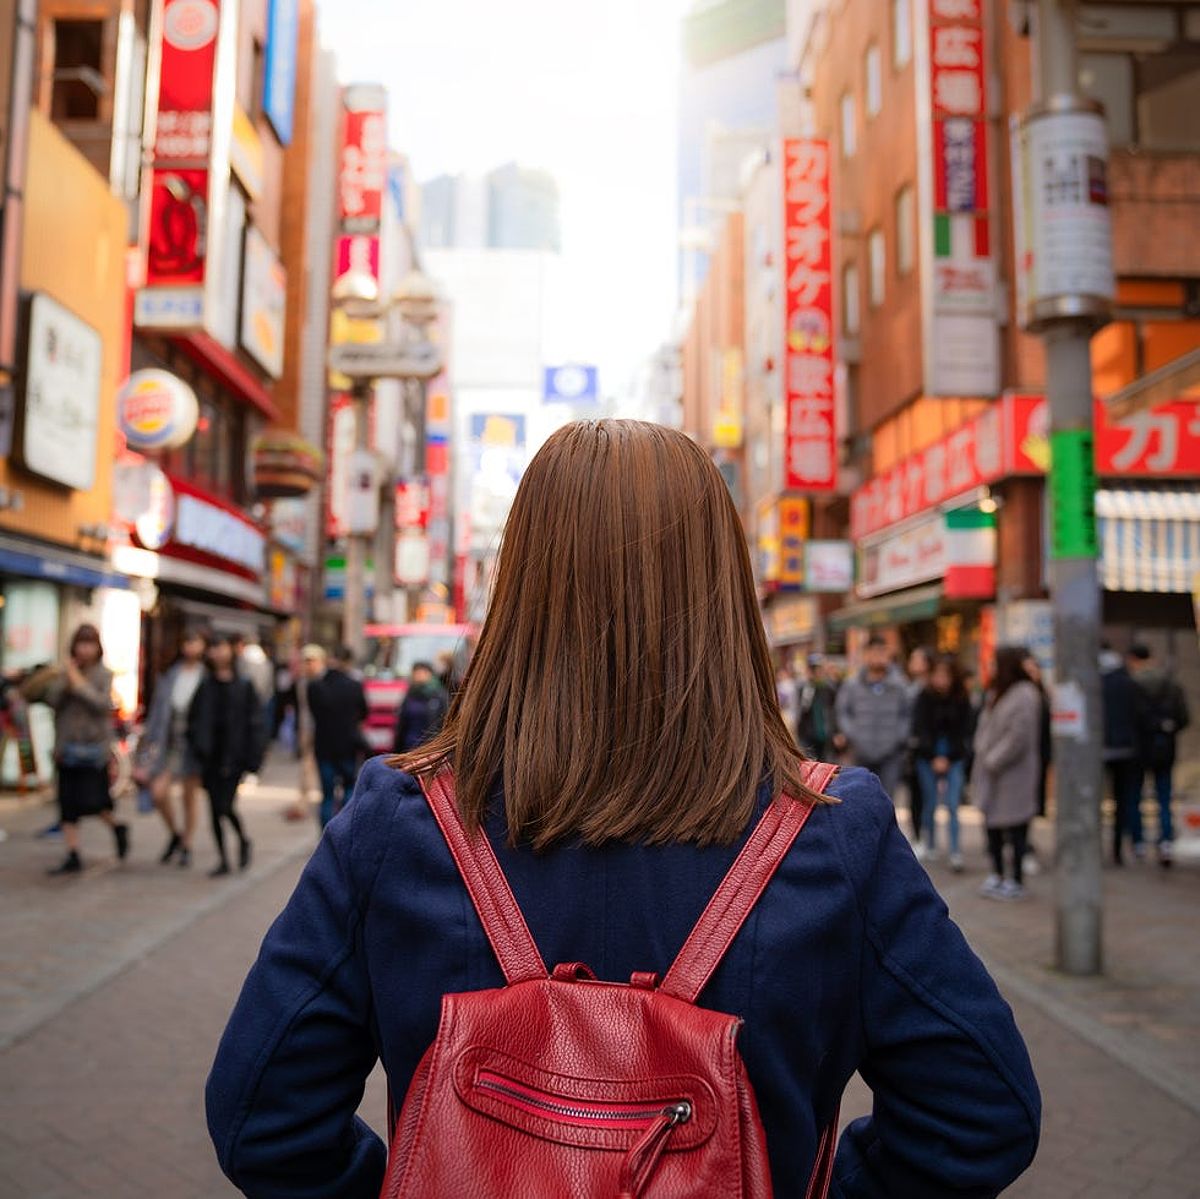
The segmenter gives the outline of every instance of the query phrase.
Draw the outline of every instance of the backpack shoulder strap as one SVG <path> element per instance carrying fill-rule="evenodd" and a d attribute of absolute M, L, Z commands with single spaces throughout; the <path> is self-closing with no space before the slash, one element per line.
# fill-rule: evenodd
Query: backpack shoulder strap
<path fill-rule="evenodd" d="M 666 993 L 689 1002 L 695 1002 L 810 815 L 813 803 L 782 797 L 767 809 L 705 909 L 659 988 Z M 805 783 L 816 793 L 822 792 L 838 769 L 825 763 L 805 763 Z"/>
<path fill-rule="evenodd" d="M 448 768 L 421 780 L 422 788 L 463 880 L 508 984 L 547 978 L 547 970 L 509 885 L 485 833 L 479 829 L 473 836 L 467 833 L 456 803 L 453 773 Z"/>

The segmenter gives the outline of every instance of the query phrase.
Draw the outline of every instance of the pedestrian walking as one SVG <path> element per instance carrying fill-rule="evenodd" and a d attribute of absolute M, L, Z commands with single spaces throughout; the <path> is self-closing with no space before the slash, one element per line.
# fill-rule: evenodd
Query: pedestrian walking
<path fill-rule="evenodd" d="M 906 756 L 904 777 L 905 789 L 908 793 L 912 836 L 920 857 L 924 829 L 923 810 L 924 793 L 918 769 L 916 734 L 910 731 Z M 927 687 L 934 658 L 933 651 L 922 646 L 912 650 L 907 661 L 908 693 L 910 708 L 914 709 L 918 698 Z"/>
<path fill-rule="evenodd" d="M 205 675 L 206 634 L 198 628 L 186 630 L 181 637 L 177 659 L 159 680 L 154 690 L 143 732 L 138 743 L 134 772 L 135 781 L 147 787 L 168 832 L 168 842 L 160 858 L 162 865 L 175 859 L 180 868 L 191 866 L 200 784 L 200 766 L 188 742 L 188 719 L 193 699 Z M 176 819 L 172 790 L 179 786 L 183 817 L 182 823 Z"/>
<path fill-rule="evenodd" d="M 776 669 L 776 696 L 785 725 L 798 739 L 799 733 L 800 699 L 800 689 L 791 669 L 782 662 Z"/>
<path fill-rule="evenodd" d="M 368 712 L 364 688 L 361 682 L 350 674 L 354 653 L 347 647 L 339 647 L 331 663 L 321 645 L 307 645 L 302 652 L 307 679 L 307 701 L 313 722 L 313 749 L 322 791 L 319 813 L 319 825 L 323 830 L 353 791 L 365 745 L 362 727 Z"/>
<path fill-rule="evenodd" d="M 974 744 L 975 756 L 971 785 L 973 801 L 984 817 L 993 870 L 981 888 L 985 897 L 1016 900 L 1024 896 L 1024 860 L 1027 848 L 1029 824 L 1037 810 L 1041 708 L 1041 694 L 1023 668 L 1028 651 L 1020 647 L 1004 646 L 997 650 L 993 685 L 979 718 Z M 1006 864 L 1005 847 L 1011 851 Z"/>
<path fill-rule="evenodd" d="M 1156 661 L 1151 650 L 1145 644 L 1136 644 L 1131 649 L 1127 661 L 1138 692 L 1138 742 L 1139 796 L 1146 772 L 1152 776 L 1159 813 L 1157 850 L 1160 866 L 1170 868 L 1174 859 L 1172 806 L 1174 769 L 1179 735 L 1190 724 L 1190 714 L 1183 690 Z"/>
<path fill-rule="evenodd" d="M 1037 816 L 1044 819 L 1047 813 L 1048 781 L 1053 754 L 1052 705 L 1043 678 L 1043 674 L 1039 661 L 1029 652 L 1023 664 L 1026 674 L 1039 690 L 1041 701 L 1039 732 L 1039 768 Z M 1024 859 L 1024 873 L 1028 876 L 1036 876 L 1042 868 L 1031 838 Z"/>
<path fill-rule="evenodd" d="M 830 760 L 834 754 L 834 739 L 837 731 L 835 710 L 838 687 L 838 680 L 832 665 L 821 654 L 811 654 L 808 659 L 808 677 L 802 687 L 798 701 L 799 711 L 798 731 L 800 744 L 806 753 L 819 760 Z"/>
<path fill-rule="evenodd" d="M 1109 776 L 1114 807 L 1112 842 L 1112 861 L 1115 866 L 1124 865 L 1124 845 L 1127 839 L 1132 844 L 1135 860 L 1143 859 L 1145 852 L 1140 806 L 1143 772 L 1138 759 L 1141 696 L 1120 654 L 1105 645 L 1100 652 L 1100 666 L 1104 730 L 1103 757 Z"/>
<path fill-rule="evenodd" d="M 879 635 L 872 635 L 866 645 L 864 666 L 858 674 L 844 681 L 838 693 L 836 705 L 837 732 L 834 746 L 846 753 L 853 764 L 868 769 L 878 776 L 886 793 L 894 798 L 902 771 L 911 725 L 911 710 L 906 679 L 893 668 L 887 643 Z"/>
<path fill-rule="evenodd" d="M 209 1127 L 223 1169 L 248 1196 L 296 1194 L 298 1172 L 311 1195 L 377 1196 L 388 1171 L 386 1147 L 355 1113 L 377 1058 L 398 1101 L 404 1095 L 387 1195 L 713 1195 L 840 1196 L 998 1194 L 1028 1166 L 1037 1145 L 1041 1100 L 1014 1018 L 913 856 L 878 780 L 863 770 L 809 767 L 782 722 L 741 519 L 709 454 L 680 432 L 640 422 L 595 419 L 556 430 L 528 465 L 513 502 L 473 666 L 440 734 L 413 754 L 368 762 L 346 814 L 331 824 L 251 970 L 218 1051 L 206 1090 Z M 838 1135 L 837 1105 L 858 1070 L 872 1082 L 876 1111 Z"/>
<path fill-rule="evenodd" d="M 227 876 L 231 871 L 223 825 L 228 824 L 239 841 L 238 866 L 245 871 L 251 863 L 252 847 L 236 809 L 237 792 L 243 776 L 256 772 L 261 764 L 265 740 L 264 710 L 250 681 L 236 673 L 233 645 L 228 637 L 219 635 L 212 639 L 208 654 L 209 671 L 197 689 L 189 713 L 188 740 L 193 755 L 200 768 L 203 784 L 209 799 L 212 829 L 219 860 L 209 877 Z"/>
<path fill-rule="evenodd" d="M 431 739 L 441 729 L 449 708 L 448 696 L 429 663 L 419 662 L 413 665 L 408 689 L 398 711 L 393 747 L 397 753 L 405 753 L 416 749 Z"/>
<path fill-rule="evenodd" d="M 939 657 L 930 672 L 928 682 L 915 700 L 913 723 L 914 755 L 918 777 L 918 788 L 923 798 L 923 841 L 918 847 L 918 858 L 933 858 L 936 853 L 936 815 L 939 805 L 947 808 L 949 864 L 956 873 L 965 868 L 960 848 L 959 809 L 965 782 L 965 764 L 972 733 L 972 715 L 967 693 L 957 658 L 948 654 Z"/>
<path fill-rule="evenodd" d="M 112 830 L 118 861 L 127 858 L 130 842 L 128 826 L 115 818 L 109 778 L 113 725 L 112 673 L 104 664 L 100 633 L 94 624 L 82 623 L 74 632 L 64 664 L 41 668 L 28 678 L 21 691 L 27 702 L 44 702 L 54 710 L 56 775 L 61 828 L 67 854 L 62 863 L 47 873 L 60 876 L 81 873 L 83 866 L 80 854 L 79 822 L 87 816 L 99 816 Z"/>

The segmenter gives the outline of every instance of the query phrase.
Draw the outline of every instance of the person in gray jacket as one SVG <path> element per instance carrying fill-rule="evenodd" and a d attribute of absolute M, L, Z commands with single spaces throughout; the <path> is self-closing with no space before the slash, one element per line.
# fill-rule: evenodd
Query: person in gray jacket
<path fill-rule="evenodd" d="M 887 644 L 881 636 L 873 635 L 867 643 L 864 670 L 844 682 L 838 693 L 836 707 L 838 733 L 834 740 L 835 747 L 846 753 L 852 764 L 866 768 L 878 776 L 885 790 L 894 800 L 903 767 L 911 725 L 911 705 L 907 683 L 903 675 L 893 669 Z"/>
<path fill-rule="evenodd" d="M 139 744 L 135 766 L 135 781 L 147 787 L 168 831 L 169 839 L 159 861 L 165 865 L 175 857 L 180 867 L 189 868 L 199 800 L 200 768 L 187 742 L 188 715 L 193 698 L 206 673 L 204 659 L 208 643 L 206 634 L 200 629 L 188 629 L 182 635 L 177 660 L 157 683 Z M 182 828 L 176 819 L 171 788 L 179 783 L 183 808 Z"/>
<path fill-rule="evenodd" d="M 1023 897 L 1023 860 L 1027 849 L 1029 825 L 1037 811 L 1041 774 L 1041 737 L 1042 695 L 1023 667 L 1029 652 L 1022 647 L 1005 646 L 997 650 L 994 683 L 981 714 L 975 737 L 975 759 L 971 780 L 972 800 L 984 815 L 993 870 L 981 890 L 986 897 L 1008 900 Z M 1004 846 L 1011 846 L 1011 861 L 1006 867 Z"/>

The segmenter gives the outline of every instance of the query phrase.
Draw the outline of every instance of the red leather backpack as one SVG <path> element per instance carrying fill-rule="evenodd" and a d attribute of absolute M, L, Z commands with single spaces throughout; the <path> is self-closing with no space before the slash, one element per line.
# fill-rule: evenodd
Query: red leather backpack
<path fill-rule="evenodd" d="M 445 770 L 424 786 L 428 798 L 508 983 L 500 989 L 444 996 L 438 1035 L 416 1071 L 394 1128 L 381 1199 L 484 1197 L 620 1199 L 770 1199 L 772 1188 L 765 1138 L 753 1092 L 736 1045 L 741 1019 L 697 1006 L 696 1000 L 810 814 L 812 805 L 783 797 L 765 812 L 664 978 L 636 973 L 628 985 L 601 982 L 581 963 L 559 964 L 549 976 L 486 836 L 466 834 L 455 801 L 452 775 Z M 824 1199 L 829 1189 L 837 1130 L 836 1113 L 821 1137 L 807 1199 Z M 837 768 L 810 762 L 805 783 L 822 791 Z"/>

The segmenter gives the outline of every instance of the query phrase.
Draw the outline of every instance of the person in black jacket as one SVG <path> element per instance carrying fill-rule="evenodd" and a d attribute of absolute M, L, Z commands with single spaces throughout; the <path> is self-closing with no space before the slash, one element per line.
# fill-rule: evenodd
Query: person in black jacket
<path fill-rule="evenodd" d="M 322 788 L 322 799 L 319 810 L 320 825 L 323 830 L 352 792 L 356 781 L 365 743 L 361 727 L 367 716 L 367 703 L 363 685 L 348 672 L 354 656 L 348 647 L 339 647 L 331 664 L 324 649 L 318 645 L 308 645 L 302 652 L 307 678 L 307 702 L 314 722 L 314 753 Z"/>
<path fill-rule="evenodd" d="M 1123 846 L 1127 837 L 1132 841 L 1135 857 L 1140 860 L 1145 853 L 1140 804 L 1143 775 L 1138 758 L 1140 693 L 1119 653 L 1106 644 L 1100 653 L 1100 664 L 1104 731 L 1103 760 L 1109 772 L 1114 806 L 1112 849 L 1113 865 L 1124 865 Z"/>
<path fill-rule="evenodd" d="M 923 797 L 923 844 L 918 847 L 918 858 L 929 858 L 935 855 L 935 824 L 938 804 L 945 804 L 949 818 L 949 862 L 955 872 L 962 872 L 958 810 L 965 784 L 965 764 L 969 748 L 973 721 L 971 706 L 957 658 L 944 654 L 935 661 L 926 686 L 916 698 L 912 730 L 917 774 Z"/>
<path fill-rule="evenodd" d="M 436 677 L 430 664 L 420 662 L 413 665 L 409 689 L 399 710 L 395 733 L 395 751 L 401 753 L 416 749 L 440 731 L 449 707 L 449 701 L 445 690 Z"/>
<path fill-rule="evenodd" d="M 209 798 L 213 833 L 219 860 L 209 877 L 219 877 L 230 873 L 223 826 L 227 821 L 239 840 L 239 868 L 245 870 L 250 864 L 252 847 L 236 811 L 237 790 L 244 775 L 259 770 L 265 747 L 264 712 L 252 683 L 237 674 L 232 643 L 228 637 L 218 636 L 211 641 L 208 658 L 209 673 L 199 685 L 189 710 L 187 739 Z"/>

